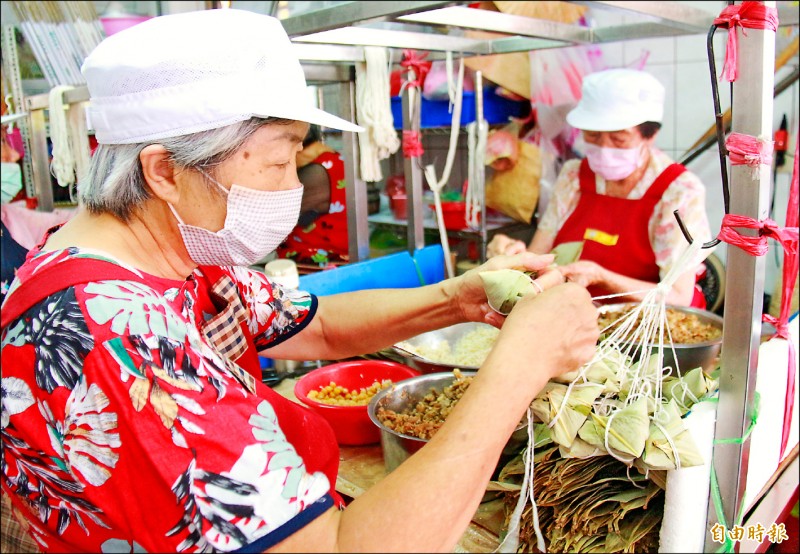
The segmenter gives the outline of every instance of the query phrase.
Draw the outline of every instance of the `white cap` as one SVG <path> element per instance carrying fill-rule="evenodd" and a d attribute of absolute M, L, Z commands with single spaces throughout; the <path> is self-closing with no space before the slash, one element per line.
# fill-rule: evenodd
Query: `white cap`
<path fill-rule="evenodd" d="M 278 19 L 249 11 L 230 9 L 215 9 L 156 17 L 113 35 L 102 41 L 85 60 L 81 70 L 86 79 L 90 96 L 87 118 L 100 144 L 128 144 L 184 135 L 222 127 L 256 117 L 274 117 L 314 123 L 330 128 L 358 132 L 361 127 L 317 108 L 292 44 Z"/>
<path fill-rule="evenodd" d="M 650 74 L 632 69 L 613 69 L 590 74 L 584 77 L 582 85 L 582 96 L 577 106 L 567 114 L 566 120 L 573 128 L 590 131 L 616 131 L 630 128 L 648 121 L 661 122 L 663 117 L 665 90 L 662 84 Z"/>

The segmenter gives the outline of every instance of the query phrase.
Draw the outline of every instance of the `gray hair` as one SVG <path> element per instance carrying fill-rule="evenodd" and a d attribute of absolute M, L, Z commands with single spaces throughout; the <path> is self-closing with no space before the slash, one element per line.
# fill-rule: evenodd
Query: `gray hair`
<path fill-rule="evenodd" d="M 291 120 L 255 117 L 248 120 L 223 127 L 192 134 L 156 140 L 144 143 L 112 145 L 99 145 L 93 155 L 88 172 L 78 187 L 78 202 L 94 214 L 109 213 L 127 222 L 135 210 L 153 196 L 145 182 L 139 156 L 142 150 L 150 144 L 160 144 L 169 152 L 171 161 L 179 168 L 202 170 L 201 174 L 212 171 L 214 167 L 228 159 L 262 126 L 270 124 L 289 124 Z M 211 186 L 209 180 L 204 177 L 206 184 L 216 191 L 216 187 Z"/>

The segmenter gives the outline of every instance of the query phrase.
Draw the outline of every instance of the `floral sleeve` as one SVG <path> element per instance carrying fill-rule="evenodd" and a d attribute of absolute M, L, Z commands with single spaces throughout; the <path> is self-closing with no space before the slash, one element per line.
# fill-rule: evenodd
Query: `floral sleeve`
<path fill-rule="evenodd" d="M 537 230 L 545 231 L 550 235 L 555 236 L 576 207 L 579 197 L 579 187 L 578 172 L 581 160 L 571 160 L 565 163 L 554 186 L 552 195 L 545 212 L 538 224 Z"/>
<path fill-rule="evenodd" d="M 235 378 L 224 359 L 203 339 L 194 322 L 194 281 L 176 282 L 182 289 L 163 289 L 134 280 L 105 280 L 67 288 L 40 301 L 2 331 L 2 486 L 18 507 L 27 508 L 34 538 L 45 551 L 190 551 L 228 551 L 250 545 L 273 544 L 298 525 L 331 506 L 329 480 L 323 473 L 309 470 L 280 423 L 277 404 L 263 394 L 250 394 Z M 292 324 L 299 327 L 304 319 L 297 317 Z"/>
<path fill-rule="evenodd" d="M 681 231 L 673 214 L 676 209 L 695 240 L 703 242 L 710 240 L 711 234 L 705 207 L 705 189 L 698 177 L 687 171 L 680 176 L 665 192 L 661 200 L 656 206 L 649 225 L 651 241 L 656 258 L 656 262 L 660 269 L 660 277 L 663 278 L 689 246 Z M 699 252 L 697 260 L 692 260 L 689 267 L 699 264 L 712 250 L 704 249 Z"/>
<path fill-rule="evenodd" d="M 248 328 L 254 339 L 255 345 L 259 350 L 277 345 L 298 333 L 308 325 L 315 315 L 318 301 L 316 296 L 308 292 L 286 288 L 271 281 L 262 273 L 241 267 L 226 268 L 237 284 L 240 295 L 247 309 Z"/>

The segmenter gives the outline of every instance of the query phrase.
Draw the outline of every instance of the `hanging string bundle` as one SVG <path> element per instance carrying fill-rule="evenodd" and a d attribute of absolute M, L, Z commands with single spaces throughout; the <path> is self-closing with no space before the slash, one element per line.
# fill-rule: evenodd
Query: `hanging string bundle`
<path fill-rule="evenodd" d="M 468 141 L 468 175 L 465 196 L 465 219 L 468 226 L 473 229 L 479 228 L 480 222 L 479 218 L 485 203 L 485 169 L 486 149 L 488 137 L 488 123 L 482 116 L 481 102 L 482 94 L 482 74 L 479 70 L 476 74 L 476 96 L 479 100 L 476 120 L 467 125 Z"/>
<path fill-rule="evenodd" d="M 74 88 L 70 86 L 60 85 L 52 88 L 49 94 L 49 110 L 50 132 L 52 143 L 52 160 L 50 166 L 51 172 L 59 185 L 68 189 L 71 201 L 76 202 L 74 191 L 75 185 L 85 169 L 89 166 L 91 156 L 88 138 L 88 133 L 84 111 L 82 106 L 76 106 L 68 110 L 64 102 L 64 94 Z"/>
<path fill-rule="evenodd" d="M 388 49 L 383 47 L 364 46 L 365 62 L 356 64 L 356 87 L 357 123 L 366 129 L 358 135 L 361 178 L 367 182 L 375 182 L 383 179 L 380 162 L 396 152 L 401 145 L 393 124 L 389 83 L 390 65 L 388 58 Z"/>
<path fill-rule="evenodd" d="M 452 52 L 448 51 L 446 55 L 446 67 L 448 78 L 448 89 L 452 110 L 452 115 L 449 147 L 444 169 L 441 179 L 437 179 L 435 167 L 432 163 L 425 166 L 424 173 L 427 183 L 434 195 L 434 203 L 440 237 L 445 257 L 445 261 L 448 277 L 453 277 L 454 273 L 441 204 L 440 192 L 447 182 L 450 176 L 456 152 L 459 132 L 463 98 L 464 60 L 460 59 L 458 75 L 454 92 L 452 85 Z"/>

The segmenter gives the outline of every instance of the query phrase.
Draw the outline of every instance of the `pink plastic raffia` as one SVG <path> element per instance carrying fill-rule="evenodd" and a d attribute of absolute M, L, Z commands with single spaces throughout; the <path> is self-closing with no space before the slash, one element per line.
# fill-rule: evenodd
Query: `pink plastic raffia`
<path fill-rule="evenodd" d="M 798 182 L 798 147 L 796 142 L 793 173 L 787 205 L 785 227 L 781 228 L 772 220 L 757 221 L 749 217 L 733 214 L 726 214 L 723 218 L 719 239 L 729 244 L 739 247 L 750 255 L 761 256 L 768 251 L 767 239 L 772 238 L 779 242 L 784 249 L 784 263 L 782 275 L 782 291 L 780 311 L 778 319 L 765 313 L 762 320 L 776 327 L 776 336 L 787 340 L 789 349 L 787 385 L 784 403 L 784 416 L 780 452 L 780 459 L 784 456 L 791 427 L 795 386 L 795 349 L 789 333 L 788 320 L 790 315 L 791 301 L 798 272 L 798 228 L 800 196 Z M 734 229 L 738 227 L 758 230 L 758 236 L 744 236 Z"/>
<path fill-rule="evenodd" d="M 738 40 L 736 27 L 742 27 L 742 34 L 746 36 L 745 28 L 760 29 L 768 29 L 774 32 L 778 29 L 778 16 L 777 9 L 764 6 L 760 1 L 745 1 L 740 4 L 729 5 L 722 10 L 719 17 L 714 20 L 714 24 L 720 27 L 727 28 L 729 33 L 726 49 L 725 62 L 720 77 L 724 76 L 730 82 L 736 81 L 738 69 Z"/>
<path fill-rule="evenodd" d="M 788 320 L 790 315 L 791 303 L 799 267 L 797 247 L 792 251 L 786 250 L 784 256 L 784 263 L 782 275 L 782 292 L 779 317 L 775 318 L 768 314 L 764 314 L 764 320 L 776 328 L 776 336 L 787 340 L 789 347 L 789 355 L 787 385 L 784 403 L 784 418 L 780 451 L 780 459 L 782 459 L 786 451 L 792 418 L 793 406 L 796 383 L 795 378 L 796 369 L 794 344 L 789 334 Z M 798 181 L 800 177 L 798 173 L 798 148 L 796 140 L 796 148 L 794 160 L 793 174 L 791 183 L 787 208 L 786 223 L 787 228 L 792 227 L 797 231 L 800 218 L 799 206 L 800 200 Z"/>
<path fill-rule="evenodd" d="M 747 165 L 751 167 L 756 172 L 760 164 L 771 166 L 773 157 L 774 141 L 768 140 L 762 140 L 749 135 L 733 132 L 728 137 L 725 144 L 728 151 L 731 165 Z"/>
<path fill-rule="evenodd" d="M 419 88 L 424 79 L 424 77 L 430 69 L 430 63 L 425 61 L 428 54 L 426 51 L 421 55 L 415 51 L 410 49 L 403 50 L 403 58 L 400 64 L 405 70 L 407 72 L 412 68 L 416 79 L 405 82 L 404 86 Z"/>
<path fill-rule="evenodd" d="M 415 79 L 410 79 L 403 83 L 402 89 L 407 87 L 412 88 L 416 88 L 418 92 L 426 74 L 430 68 L 430 63 L 425 61 L 428 53 L 426 52 L 421 55 L 415 51 L 410 49 L 403 50 L 403 58 L 401 65 L 406 73 L 413 74 Z M 402 134 L 402 149 L 404 158 L 416 158 L 421 157 L 424 151 L 421 141 L 421 137 L 418 129 L 412 129 L 410 130 L 404 130 Z"/>
<path fill-rule="evenodd" d="M 420 134 L 418 131 L 410 130 L 404 130 L 402 138 L 402 147 L 404 158 L 412 158 L 419 157 L 425 152 L 420 139 Z"/>

